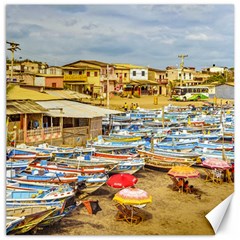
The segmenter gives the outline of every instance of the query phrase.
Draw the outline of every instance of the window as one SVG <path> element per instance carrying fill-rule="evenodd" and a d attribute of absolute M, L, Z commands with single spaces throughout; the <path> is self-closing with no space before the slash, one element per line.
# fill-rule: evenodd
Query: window
<path fill-rule="evenodd" d="M 166 73 L 166 79 L 168 77 L 168 73 Z"/>
<path fill-rule="evenodd" d="M 181 77 L 181 73 L 179 73 L 179 77 Z"/>
<path fill-rule="evenodd" d="M 87 77 L 90 77 L 90 72 L 87 72 Z"/>
<path fill-rule="evenodd" d="M 189 79 L 191 79 L 191 73 L 189 73 Z"/>
<path fill-rule="evenodd" d="M 82 71 L 79 71 L 79 75 L 82 75 Z"/>
<path fill-rule="evenodd" d="M 118 73 L 116 73 L 117 78 L 118 77 Z"/>
<path fill-rule="evenodd" d="M 133 76 L 136 76 L 136 71 L 133 71 Z"/>
<path fill-rule="evenodd" d="M 98 76 L 98 72 L 94 72 L 94 77 L 97 77 Z"/>
<path fill-rule="evenodd" d="M 20 121 L 20 114 L 16 114 L 18 115 L 10 115 L 9 118 L 9 122 L 13 122 Z"/>
<path fill-rule="evenodd" d="M 141 72 L 142 76 L 145 76 L 145 71 L 143 71 Z"/>
<path fill-rule="evenodd" d="M 56 83 L 52 83 L 52 87 L 55 88 L 56 88 Z"/>
<path fill-rule="evenodd" d="M 127 73 L 124 73 L 124 78 L 127 78 Z"/>
<path fill-rule="evenodd" d="M 72 75 L 72 71 L 69 71 L 69 75 Z"/>

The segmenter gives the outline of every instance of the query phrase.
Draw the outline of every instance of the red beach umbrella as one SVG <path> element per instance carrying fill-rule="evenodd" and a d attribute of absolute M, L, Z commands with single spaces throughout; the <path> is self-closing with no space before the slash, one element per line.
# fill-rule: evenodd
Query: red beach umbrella
<path fill-rule="evenodd" d="M 106 182 L 108 186 L 115 188 L 124 188 L 132 186 L 136 184 L 138 180 L 134 175 L 127 173 L 119 173 L 121 174 L 116 174 L 111 176 Z"/>
<path fill-rule="evenodd" d="M 205 160 L 204 160 L 202 164 L 204 166 L 209 168 L 218 169 L 224 169 L 222 170 L 229 169 L 231 167 L 228 163 L 223 160 L 216 158 L 209 158 Z"/>

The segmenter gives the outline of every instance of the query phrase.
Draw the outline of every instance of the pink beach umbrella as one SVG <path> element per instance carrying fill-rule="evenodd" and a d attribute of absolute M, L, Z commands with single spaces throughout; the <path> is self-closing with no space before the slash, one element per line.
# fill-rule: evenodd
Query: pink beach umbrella
<path fill-rule="evenodd" d="M 145 191 L 141 189 L 133 187 L 129 187 L 121 190 L 117 193 L 115 195 L 113 199 L 114 200 L 122 204 L 129 205 L 141 205 L 149 203 L 153 202 L 152 201 L 152 196 L 151 196 Z"/>
<path fill-rule="evenodd" d="M 216 158 L 207 158 L 207 159 L 203 161 L 202 165 L 209 168 L 216 169 L 223 169 L 223 170 L 231 168 L 231 166 L 226 162 L 220 159 Z"/>

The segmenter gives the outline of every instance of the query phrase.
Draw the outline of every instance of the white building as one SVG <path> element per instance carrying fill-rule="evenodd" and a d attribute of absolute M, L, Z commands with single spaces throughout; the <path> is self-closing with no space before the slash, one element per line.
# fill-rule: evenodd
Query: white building
<path fill-rule="evenodd" d="M 134 68 L 130 69 L 130 80 L 148 80 L 148 69 L 146 68 Z"/>

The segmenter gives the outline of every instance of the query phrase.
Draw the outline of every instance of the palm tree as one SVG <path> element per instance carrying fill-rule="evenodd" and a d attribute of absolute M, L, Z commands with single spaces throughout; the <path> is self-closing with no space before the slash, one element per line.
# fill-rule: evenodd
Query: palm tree
<path fill-rule="evenodd" d="M 168 94 L 170 97 L 171 99 L 172 97 L 173 89 L 179 84 L 179 80 L 169 80 L 168 83 Z"/>

